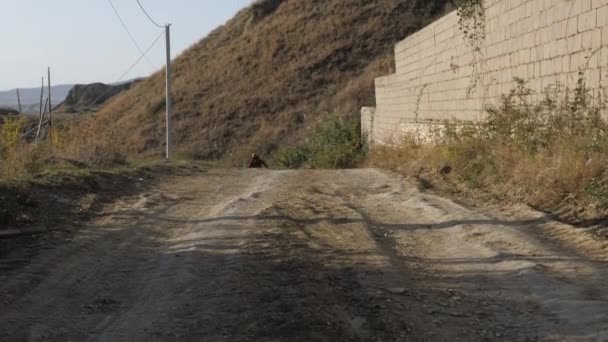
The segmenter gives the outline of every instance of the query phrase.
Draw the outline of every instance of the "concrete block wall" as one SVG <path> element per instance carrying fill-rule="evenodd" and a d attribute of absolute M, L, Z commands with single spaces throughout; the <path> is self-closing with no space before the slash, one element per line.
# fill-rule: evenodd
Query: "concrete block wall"
<path fill-rule="evenodd" d="M 481 50 L 477 54 L 466 44 L 458 22 L 459 18 L 456 12 L 451 13 L 397 44 L 395 48 L 396 73 L 376 79 L 376 111 L 374 115 L 373 137 L 375 141 L 386 141 L 398 138 L 411 123 L 420 123 L 451 119 L 467 121 L 479 121 L 484 119 L 486 105 L 497 103 L 501 96 L 513 88 L 515 77 L 524 79 L 539 98 L 548 87 L 574 88 L 579 77 L 579 71 L 583 72 L 588 85 L 596 93 L 604 93 L 604 87 L 608 87 L 608 0 L 486 0 L 485 39 L 480 42 Z M 472 77 L 477 72 L 478 84 L 469 93 Z"/>

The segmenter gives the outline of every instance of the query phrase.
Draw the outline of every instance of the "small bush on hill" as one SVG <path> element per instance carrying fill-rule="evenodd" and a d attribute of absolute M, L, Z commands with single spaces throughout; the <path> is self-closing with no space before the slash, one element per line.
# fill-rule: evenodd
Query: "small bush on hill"
<path fill-rule="evenodd" d="M 350 121 L 332 120 L 321 126 L 304 144 L 294 147 L 279 150 L 275 155 L 275 160 L 281 167 L 288 168 L 347 168 L 356 166 L 361 160 L 363 153 L 360 135 L 360 126 L 358 122 L 354 120 Z"/>

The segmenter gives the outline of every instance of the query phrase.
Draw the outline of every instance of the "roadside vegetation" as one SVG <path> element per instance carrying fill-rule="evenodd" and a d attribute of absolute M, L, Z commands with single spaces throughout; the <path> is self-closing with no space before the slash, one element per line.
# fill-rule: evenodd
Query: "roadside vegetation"
<path fill-rule="evenodd" d="M 43 140 L 38 143 L 33 143 L 31 135 L 28 139 L 22 136 L 32 126 L 25 117 L 6 117 L 0 128 L 0 182 L 8 183 L 31 179 L 36 175 L 44 171 L 50 171 L 58 169 L 83 169 L 87 168 L 100 169 L 111 168 L 124 165 L 126 161 L 126 156 L 118 152 L 118 147 L 109 139 L 101 139 L 97 140 L 91 139 L 94 128 L 87 122 L 72 122 L 68 124 L 58 121 Z"/>
<path fill-rule="evenodd" d="M 38 145 L 24 143 L 21 138 L 26 128 L 27 120 L 23 117 L 5 117 L 1 126 L 0 124 L 0 180 L 7 180 L 16 179 L 40 172 L 44 163 L 45 154 L 47 151 L 46 146 L 42 144 Z"/>
<path fill-rule="evenodd" d="M 495 199 L 523 202 L 540 209 L 556 212 L 569 219 L 582 222 L 587 219 L 607 217 L 608 204 L 608 127 L 600 114 L 606 107 L 603 99 L 591 96 L 582 78 L 574 90 L 547 89 L 543 100 L 535 104 L 531 99 L 533 94 L 523 80 L 517 80 L 517 86 L 504 96 L 497 106 L 487 107 L 487 120 L 483 123 L 466 125 L 449 121 L 442 123 L 433 136 L 434 144 L 421 144 L 416 137 L 408 136 L 388 146 L 376 146 L 369 157 L 369 165 L 389 168 L 420 179 L 428 186 L 445 186 L 449 189 L 476 193 L 491 194 Z"/>
<path fill-rule="evenodd" d="M 117 147 L 111 141 L 90 139 L 89 130 L 97 129 L 86 121 L 65 123 L 58 120 L 54 122 L 51 134 L 37 144 L 21 136 L 32 126 L 25 118 L 7 118 L 0 128 L 0 241 L 11 230 L 27 229 L 15 235 L 29 235 L 28 227 L 41 227 L 43 231 L 50 230 L 64 223 L 87 218 L 103 209 L 104 205 L 118 198 L 136 193 L 168 174 L 189 174 L 199 171 L 206 166 L 200 163 L 182 162 L 178 160 L 167 163 L 161 161 L 157 158 L 151 159 L 140 158 L 130 159 L 117 151 Z"/>
<path fill-rule="evenodd" d="M 76 217 L 90 211 L 92 204 L 100 202 L 99 198 L 101 193 L 110 198 L 115 197 L 136 186 L 129 174 L 136 174 L 138 162 L 128 168 L 125 156 L 116 152 L 116 148 L 110 141 L 90 139 L 85 123 L 71 122 L 67 124 L 57 120 L 45 139 L 35 144 L 32 137 L 23 137 L 24 133 L 33 127 L 32 122 L 24 117 L 12 116 L 4 117 L 0 129 L 0 230 L 38 225 L 46 226 L 63 217 Z M 122 185 L 114 189 L 107 189 L 113 187 L 119 183 Z"/>
<path fill-rule="evenodd" d="M 359 121 L 353 120 L 346 121 L 337 119 L 333 119 L 325 123 L 315 131 L 304 143 L 297 146 L 279 150 L 274 157 L 275 162 L 281 167 L 293 169 L 298 168 L 350 168 L 355 167 L 364 159 L 364 150 L 361 144 L 361 134 Z"/>

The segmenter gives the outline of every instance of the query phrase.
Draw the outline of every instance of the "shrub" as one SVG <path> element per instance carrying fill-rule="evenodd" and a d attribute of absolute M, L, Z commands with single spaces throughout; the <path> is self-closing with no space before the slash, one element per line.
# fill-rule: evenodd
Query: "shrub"
<path fill-rule="evenodd" d="M 288 148 L 278 151 L 274 157 L 276 162 L 282 167 L 286 168 L 295 169 L 305 167 L 309 163 L 312 158 L 312 153 L 306 145 L 296 147 Z"/>
<path fill-rule="evenodd" d="M 299 146 L 279 150 L 274 157 L 275 161 L 282 167 L 287 168 L 347 168 L 356 166 L 362 158 L 363 154 L 363 150 L 361 145 L 360 126 L 358 122 L 354 121 L 331 120 L 323 125 L 309 138 L 307 142 Z"/>

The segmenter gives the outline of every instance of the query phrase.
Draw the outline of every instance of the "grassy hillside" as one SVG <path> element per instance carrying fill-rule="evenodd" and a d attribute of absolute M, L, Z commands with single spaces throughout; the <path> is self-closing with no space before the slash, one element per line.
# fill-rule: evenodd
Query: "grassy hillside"
<path fill-rule="evenodd" d="M 193 157 L 242 161 L 252 150 L 267 155 L 279 147 L 302 141 L 307 131 L 329 116 L 358 116 L 361 105 L 374 105 L 373 78 L 389 72 L 392 67 L 394 44 L 424 26 L 446 11 L 447 0 L 265 0 L 256 2 L 186 51 L 174 63 L 174 98 L 176 141 L 180 153 Z M 88 128 L 98 135 L 97 139 L 86 139 L 91 142 L 110 140 L 124 152 L 134 155 L 149 155 L 162 153 L 164 126 L 164 73 L 157 73 L 116 98 L 98 112 Z"/>

